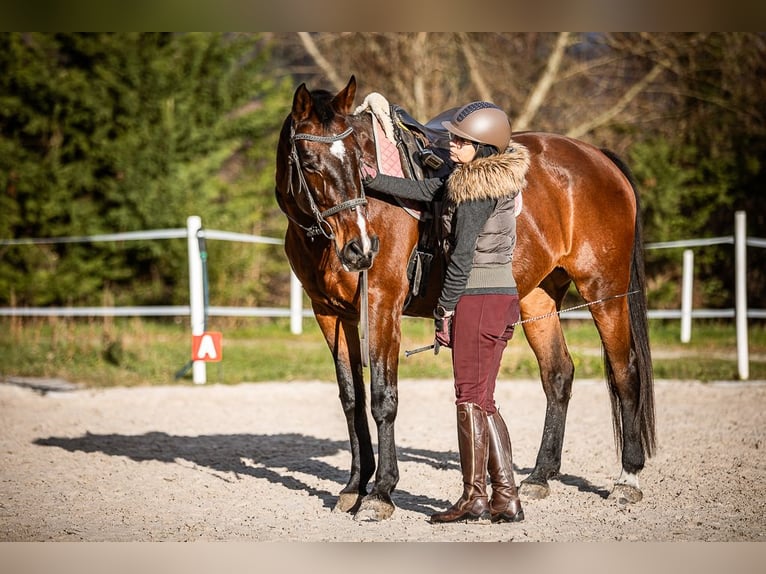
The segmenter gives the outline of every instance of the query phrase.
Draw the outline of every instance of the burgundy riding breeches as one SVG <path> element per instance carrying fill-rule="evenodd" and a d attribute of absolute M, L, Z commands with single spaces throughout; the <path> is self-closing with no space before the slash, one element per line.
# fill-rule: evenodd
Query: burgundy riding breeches
<path fill-rule="evenodd" d="M 514 325 L 519 319 L 520 312 L 518 295 L 496 294 L 463 295 L 459 300 L 453 317 L 452 334 L 452 358 L 455 383 L 456 403 L 473 403 L 479 405 L 489 414 L 496 412 L 494 397 L 495 385 L 501 362 L 503 352 L 514 331 Z"/>

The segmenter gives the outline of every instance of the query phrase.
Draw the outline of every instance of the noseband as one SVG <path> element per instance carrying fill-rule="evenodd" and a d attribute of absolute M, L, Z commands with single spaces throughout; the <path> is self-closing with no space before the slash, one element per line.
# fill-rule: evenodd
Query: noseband
<path fill-rule="evenodd" d="M 291 218 L 294 223 L 306 231 L 308 237 L 312 238 L 320 234 L 331 241 L 335 237 L 326 218 L 347 209 L 355 210 L 357 206 L 367 205 L 367 200 L 364 194 L 364 188 L 360 185 L 361 197 L 345 201 L 324 211 L 320 211 L 312 194 L 305 178 L 296 146 L 296 140 L 303 140 L 322 143 L 332 143 L 343 139 L 353 132 L 352 126 L 339 134 L 330 136 L 322 136 L 305 133 L 295 133 L 293 125 L 291 129 L 291 152 L 288 160 L 297 173 L 299 185 L 298 193 L 305 190 L 316 224 L 307 228 Z M 293 189 L 293 180 L 292 175 L 289 180 L 289 193 L 295 195 Z"/>

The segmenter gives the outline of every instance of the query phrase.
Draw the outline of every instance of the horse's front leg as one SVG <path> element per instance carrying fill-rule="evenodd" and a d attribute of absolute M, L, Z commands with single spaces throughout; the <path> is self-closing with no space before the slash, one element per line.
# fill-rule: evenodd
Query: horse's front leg
<path fill-rule="evenodd" d="M 378 466 L 374 486 L 371 493 L 365 497 L 356 516 L 356 520 L 384 520 L 390 517 L 396 508 L 390 495 L 399 481 L 399 474 L 395 440 L 395 421 L 398 410 L 398 356 L 401 338 L 399 321 L 379 316 L 375 322 L 376 327 L 370 337 L 371 345 L 370 374 L 371 412 L 377 426 L 378 436 Z"/>
<path fill-rule="evenodd" d="M 333 354 L 341 404 L 347 423 L 351 453 L 351 467 L 349 480 L 341 492 L 333 511 L 342 512 L 356 512 L 367 492 L 367 486 L 375 470 L 375 460 L 367 418 L 365 390 L 359 348 L 358 336 L 355 325 L 349 326 L 336 316 L 323 315 L 317 312 L 315 316 Z"/>

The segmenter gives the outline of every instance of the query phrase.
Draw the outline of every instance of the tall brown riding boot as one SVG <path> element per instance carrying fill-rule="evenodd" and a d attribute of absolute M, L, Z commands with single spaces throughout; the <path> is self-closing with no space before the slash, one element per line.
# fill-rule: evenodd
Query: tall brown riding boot
<path fill-rule="evenodd" d="M 513 474 L 511 440 L 505 423 L 498 410 L 487 417 L 489 445 L 488 468 L 492 489 L 492 494 L 489 504 L 491 522 L 519 522 L 524 520 L 524 514 L 519 497 Z"/>
<path fill-rule="evenodd" d="M 485 515 L 488 509 L 488 503 L 486 487 L 488 445 L 487 434 L 487 414 L 478 405 L 470 403 L 462 403 L 457 405 L 458 444 L 464 488 L 461 498 L 450 508 L 443 512 L 433 514 L 430 518 L 431 522 L 440 523 L 478 519 Z"/>

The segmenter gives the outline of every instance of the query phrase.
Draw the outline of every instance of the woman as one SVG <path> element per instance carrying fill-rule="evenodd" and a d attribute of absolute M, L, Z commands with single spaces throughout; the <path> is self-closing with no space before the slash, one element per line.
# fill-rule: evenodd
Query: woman
<path fill-rule="evenodd" d="M 515 154 L 505 153 L 511 138 L 510 122 L 505 112 L 490 102 L 472 102 L 458 109 L 451 120 L 441 123 L 450 135 L 450 158 L 456 166 L 447 179 L 433 178 L 420 181 L 369 173 L 364 185 L 373 190 L 420 201 L 443 200 L 441 217 L 442 241 L 447 260 L 444 282 L 435 312 L 435 351 L 441 346 L 451 347 L 456 398 L 459 455 L 464 485 L 463 495 L 450 509 L 431 515 L 431 522 L 439 523 L 479 519 L 489 512 L 492 522 L 517 522 L 525 519 L 513 475 L 511 443 L 508 430 L 494 402 L 495 384 L 503 352 L 519 318 L 519 301 L 511 265 L 516 240 L 515 199 L 525 183 L 528 154 L 520 145 Z M 486 482 L 489 473 L 493 496 L 488 500 Z"/>

